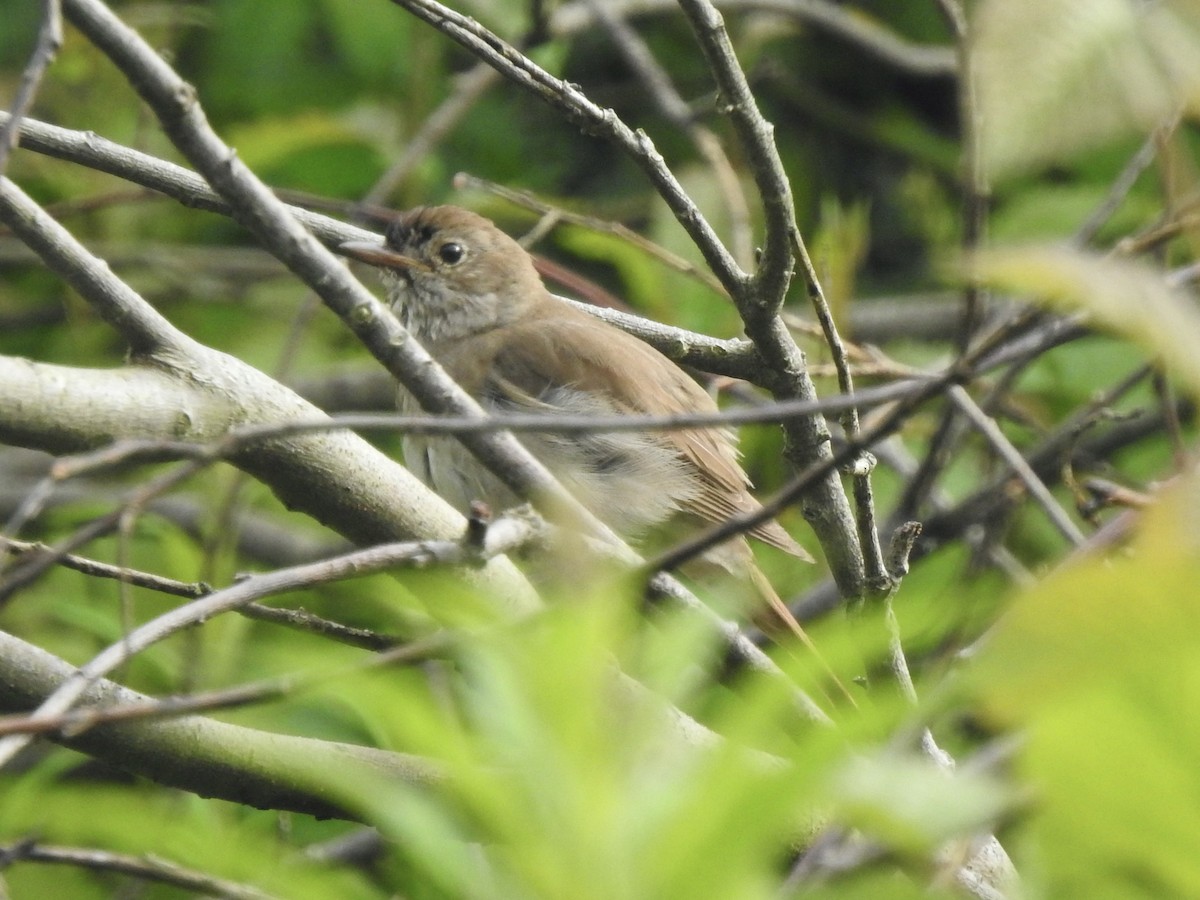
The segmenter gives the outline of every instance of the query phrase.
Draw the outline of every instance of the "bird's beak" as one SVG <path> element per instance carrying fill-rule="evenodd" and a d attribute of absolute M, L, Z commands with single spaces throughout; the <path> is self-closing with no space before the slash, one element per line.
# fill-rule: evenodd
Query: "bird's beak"
<path fill-rule="evenodd" d="M 407 270 L 430 271 L 428 265 L 416 259 L 397 253 L 384 244 L 362 241 L 351 241 L 340 244 L 337 251 L 348 257 L 376 266 L 395 269 Z"/>

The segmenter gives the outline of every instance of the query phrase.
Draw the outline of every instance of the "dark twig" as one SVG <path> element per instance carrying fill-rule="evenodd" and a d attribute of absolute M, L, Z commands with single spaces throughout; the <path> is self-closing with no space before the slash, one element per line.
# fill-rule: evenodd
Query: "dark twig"
<path fill-rule="evenodd" d="M 467 547 L 461 543 L 425 541 L 386 545 L 353 552 L 331 559 L 254 576 L 169 611 L 141 625 L 94 657 L 45 700 L 32 715 L 35 719 L 60 715 L 72 707 L 96 682 L 146 648 L 183 629 L 267 596 L 308 587 L 314 584 L 363 575 L 403 565 L 421 567 L 435 562 L 458 563 L 504 553 L 530 540 L 534 533 L 528 520 L 522 526 L 513 518 L 513 528 L 489 528 L 489 543 L 485 548 Z M 29 740 L 24 736 L 10 736 L 0 740 L 0 767 L 4 766 Z"/>
<path fill-rule="evenodd" d="M 587 0 L 595 16 L 609 33 L 617 48 L 642 82 L 649 90 L 651 97 L 670 125 L 687 135 L 698 152 L 707 163 L 723 196 L 730 223 L 730 242 L 734 255 L 744 267 L 752 264 L 753 247 L 748 205 L 737 174 L 715 133 L 698 122 L 691 108 L 676 89 L 668 74 L 655 58 L 649 47 L 620 13 L 604 0 Z"/>
<path fill-rule="evenodd" d="M 214 589 L 204 582 L 184 582 L 151 573 L 106 563 L 54 549 L 44 544 L 19 541 L 0 536 L 0 548 L 17 557 L 45 554 L 50 556 L 55 564 L 94 577 L 118 580 L 123 583 L 174 596 L 196 598 L 211 594 Z M 327 637 L 342 643 L 367 649 L 377 650 L 395 645 L 396 640 L 365 629 L 352 627 L 317 616 L 304 610 L 271 607 L 256 603 L 251 603 L 238 611 L 249 618 L 279 624 Z"/>
<path fill-rule="evenodd" d="M 1141 176 L 1157 159 L 1160 147 L 1160 136 L 1157 130 L 1141 146 L 1127 162 L 1110 187 L 1104 198 L 1076 231 L 1073 240 L 1080 246 L 1090 244 L 1120 206 Z M 1160 130 L 1173 130 L 1179 119 L 1177 115 L 1168 123 L 1164 124 Z"/>
<path fill-rule="evenodd" d="M 948 393 L 955 405 L 982 434 L 1022 481 L 1031 495 L 1043 509 L 1052 523 L 1071 544 L 1077 546 L 1087 539 L 1065 512 L 1033 469 L 1002 432 L 993 419 L 984 413 L 964 389 L 956 385 L 951 386 Z"/>
<path fill-rule="evenodd" d="M 55 561 L 59 565 L 90 576 L 124 581 L 129 584 L 173 596 L 197 598 L 212 592 L 211 586 L 201 582 L 184 582 L 150 573 L 105 563 L 68 553 L 60 553 Z M 24 556 L 55 552 L 45 544 L 14 540 L 0 536 L 0 549 L 14 556 Z"/>
<path fill-rule="evenodd" d="M 62 20 L 59 0 L 42 0 L 42 18 L 35 47 L 29 62 L 23 71 L 9 119 L 0 126 L 0 177 L 4 176 L 11 152 L 17 145 L 17 133 L 19 125 L 31 106 L 42 77 L 61 47 L 63 40 Z"/>
<path fill-rule="evenodd" d="M 859 8 L 850 9 L 829 0 L 717 0 L 716 7 L 727 13 L 765 12 L 795 20 L 804 25 L 811 25 L 862 50 L 886 65 L 917 76 L 930 77 L 953 76 L 957 69 L 956 56 L 944 46 L 912 44 L 879 24 Z M 577 2 L 563 5 L 553 16 L 552 29 L 555 34 L 574 34 L 591 25 L 591 10 L 589 4 Z M 675 0 L 609 0 L 614 11 L 624 16 L 674 13 L 679 9 Z"/>
<path fill-rule="evenodd" d="M 710 267 L 732 296 L 738 296 L 749 277 L 741 269 L 670 170 L 650 139 L 644 132 L 631 130 L 611 110 L 595 104 L 576 86 L 553 76 L 494 33 L 473 19 L 431 0 L 391 0 L 396 4 L 460 44 L 479 59 L 494 67 L 504 76 L 560 112 L 583 131 L 610 140 L 640 166 L 704 256 Z"/>
<path fill-rule="evenodd" d="M 138 487 L 124 503 L 116 509 L 89 522 L 79 528 L 71 535 L 46 552 L 41 553 L 17 565 L 0 579 L 0 608 L 18 591 L 31 583 L 73 551 L 101 536 L 109 534 L 119 527 L 123 518 L 131 508 L 139 508 L 151 500 L 168 492 L 194 474 L 204 463 L 192 460 L 165 473 Z"/>
<path fill-rule="evenodd" d="M 156 856 L 136 856 L 98 849 L 45 844 L 32 840 L 0 847 L 0 870 L 22 863 L 54 864 L 130 876 L 145 882 L 169 885 L 199 895 L 227 900 L 271 900 L 274 896 L 247 885 L 239 884 L 175 864 Z"/>

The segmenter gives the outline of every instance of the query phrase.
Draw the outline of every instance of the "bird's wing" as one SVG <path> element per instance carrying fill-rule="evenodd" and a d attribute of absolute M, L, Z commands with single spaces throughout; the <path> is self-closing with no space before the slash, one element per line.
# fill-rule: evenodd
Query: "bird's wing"
<path fill-rule="evenodd" d="M 713 399 L 681 369 L 648 344 L 571 307 L 557 303 L 553 313 L 497 330 L 495 335 L 477 342 L 471 360 L 462 359 L 460 367 L 473 369 L 476 395 L 521 396 L 521 405 L 530 410 L 562 387 L 605 396 L 615 412 L 657 415 L 717 411 Z M 749 492 L 750 483 L 739 463 L 733 434 L 728 429 L 696 428 L 661 432 L 661 442 L 673 449 L 697 475 L 697 489 L 681 504 L 687 511 L 707 521 L 716 523 L 761 507 Z M 770 520 L 749 531 L 755 538 L 801 558 L 812 559 L 777 522 Z M 597 340 L 597 328 L 603 330 L 603 340 Z"/>

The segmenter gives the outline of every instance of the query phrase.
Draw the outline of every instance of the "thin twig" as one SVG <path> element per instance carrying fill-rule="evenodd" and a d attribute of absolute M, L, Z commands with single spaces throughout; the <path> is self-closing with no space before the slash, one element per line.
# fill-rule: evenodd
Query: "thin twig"
<path fill-rule="evenodd" d="M 1053 495 L 1022 455 L 1015 448 L 991 418 L 979 408 L 966 390 L 954 384 L 947 393 L 956 406 L 985 437 L 1026 486 L 1030 494 L 1041 507 L 1051 522 L 1072 545 L 1078 546 L 1085 541 L 1086 537 L 1064 511 Z"/>
<path fill-rule="evenodd" d="M 1174 130 L 1179 120 L 1178 114 L 1150 135 L 1127 162 L 1110 186 L 1104 198 L 1077 229 L 1073 237 L 1073 242 L 1080 246 L 1089 244 L 1120 206 L 1141 176 L 1157 159 L 1159 151 L 1159 132 L 1163 130 Z"/>
<path fill-rule="evenodd" d="M 919 77 L 952 77 L 958 69 L 955 54 L 943 46 L 912 43 L 883 26 L 860 7 L 847 8 L 830 0 L 716 0 L 716 7 L 728 13 L 747 13 L 764 12 L 794 20 L 805 26 L 811 25 L 862 50 L 884 64 Z M 557 35 L 572 35 L 592 25 L 591 9 L 586 2 L 566 3 L 556 11 L 551 22 L 552 32 Z M 615 11 L 624 16 L 676 13 L 678 8 L 676 0 L 609 0 Z"/>
<path fill-rule="evenodd" d="M 447 632 L 438 632 L 425 638 L 385 649 L 366 658 L 334 670 L 325 669 L 299 672 L 246 683 L 223 689 L 163 698 L 146 698 L 131 702 L 67 710 L 56 716 L 40 716 L 35 713 L 0 716 L 0 736 L 19 735 L 55 735 L 74 738 L 95 727 L 114 723 L 169 718 L 268 703 L 284 698 L 293 698 L 305 691 L 318 687 L 324 688 L 338 679 L 397 664 L 412 665 L 444 655 L 454 645 L 454 638 Z"/>
<path fill-rule="evenodd" d="M 488 528 L 488 542 L 478 547 L 473 541 L 453 542 L 406 542 L 369 548 L 322 561 L 251 576 L 236 584 L 171 610 L 141 625 L 98 654 L 56 689 L 31 715 L 35 719 L 55 717 L 71 708 L 96 682 L 140 652 L 179 631 L 267 596 L 402 566 L 420 567 L 433 563 L 461 563 L 502 554 L 529 541 L 535 534 L 531 520 L 503 519 L 510 524 L 502 528 Z M 0 740 L 0 769 L 29 743 L 29 736 L 11 735 Z"/>
<path fill-rule="evenodd" d="M 403 154 L 379 178 L 362 198 L 362 203 L 367 206 L 384 204 L 411 173 L 437 146 L 471 108 L 498 79 L 498 74 L 492 67 L 482 63 L 455 78 L 452 91 L 425 120 L 417 132 L 406 140 Z"/>
<path fill-rule="evenodd" d="M 859 542 L 862 551 L 867 589 L 879 598 L 890 589 L 891 583 L 885 568 L 878 532 L 871 480 L 875 460 L 867 451 L 850 465 Z M 855 391 L 848 354 L 819 281 L 813 272 L 808 280 L 808 295 L 832 358 L 842 396 L 853 398 Z M 856 440 L 860 430 L 859 409 L 857 405 L 848 405 L 838 418 L 848 440 Z M 807 271 L 811 268 L 806 250 L 800 241 L 798 232 L 792 231 L 796 257 L 803 260 Z"/>
<path fill-rule="evenodd" d="M 459 172 L 454 179 L 455 188 L 461 190 L 470 188 L 479 189 L 500 197 L 516 205 L 543 215 L 554 213 L 560 222 L 572 224 L 601 233 L 611 234 L 636 247 L 651 258 L 673 270 L 695 279 L 723 298 L 728 296 L 724 287 L 707 269 L 701 268 L 620 223 L 574 212 L 554 206 L 537 198 L 532 192 L 515 189 L 486 180 L 465 172 Z"/>
<path fill-rule="evenodd" d="M 170 595 L 194 599 L 211 594 L 214 588 L 202 581 L 185 582 L 128 567 L 110 564 L 74 554 L 57 551 L 45 544 L 14 540 L 0 535 L 0 548 L 17 557 L 50 553 L 55 564 L 89 576 L 117 580 L 123 583 Z M 341 643 L 366 649 L 377 650 L 396 645 L 397 639 L 365 629 L 352 627 L 317 616 L 304 610 L 271 607 L 252 602 L 239 611 L 248 618 L 279 624 L 333 639 Z"/>
<path fill-rule="evenodd" d="M 272 900 L 276 896 L 249 886 L 217 878 L 209 874 L 184 867 L 156 856 L 137 856 L 98 849 L 44 844 L 32 839 L 0 847 L 0 870 L 22 863 L 32 863 L 66 865 L 83 869 L 115 873 L 132 877 L 144 882 L 166 884 L 199 895 L 227 900 Z"/>
<path fill-rule="evenodd" d="M 911 704 L 915 706 L 919 700 L 904 651 L 900 626 L 894 610 L 894 598 L 903 577 L 908 572 L 910 555 L 914 545 L 922 530 L 919 523 L 910 522 L 903 525 L 894 532 L 888 554 L 888 570 L 892 585 L 884 598 L 884 612 L 889 641 L 890 667 L 903 696 Z M 928 730 L 924 728 L 923 742 L 933 740 Z"/>
<path fill-rule="evenodd" d="M 664 415 L 614 415 L 593 417 L 550 414 L 502 414 L 484 419 L 473 417 L 410 416 L 398 413 L 346 413 L 330 417 L 241 426 L 230 429 L 216 441 L 194 442 L 165 439 L 125 439 L 91 452 L 58 459 L 50 475 L 54 482 L 136 462 L 156 462 L 189 458 L 203 464 L 227 459 L 254 446 L 277 438 L 347 429 L 429 435 L 459 435 L 501 430 L 523 433 L 589 434 L 640 431 L 668 431 L 698 428 L 722 429 L 737 425 L 777 423 L 818 411 L 834 413 L 851 405 L 868 408 L 906 400 L 922 392 L 942 376 L 932 375 L 865 389 L 852 397 L 834 396 L 813 402 L 785 401 L 722 411 Z"/>
<path fill-rule="evenodd" d="M 0 178 L 5 173 L 11 152 L 17 145 L 17 134 L 20 123 L 32 105 L 39 85 L 45 72 L 56 56 L 63 43 L 62 17 L 59 0 L 41 0 L 42 17 L 34 50 L 28 63 L 24 68 L 11 110 L 10 117 L 0 128 Z"/>
<path fill-rule="evenodd" d="M 142 571 L 101 562 L 69 553 L 60 553 L 55 560 L 56 564 L 93 577 L 122 580 L 131 585 L 169 595 L 195 599 L 212 592 L 212 587 L 202 582 L 184 582 Z M 45 544 L 14 540 L 0 535 L 0 549 L 18 557 L 28 555 L 55 552 Z"/>
<path fill-rule="evenodd" d="M 649 91 L 653 101 L 671 126 L 686 134 L 708 165 L 723 197 L 729 219 L 731 236 L 729 242 L 735 256 L 744 268 L 753 264 L 753 247 L 749 209 L 739 178 L 715 133 L 698 122 L 691 108 L 679 93 L 665 70 L 655 57 L 646 43 L 629 24 L 627 20 L 605 0 L 586 0 L 597 18 L 607 31 L 618 49 Z"/>
<path fill-rule="evenodd" d="M 165 494 L 197 472 L 204 463 L 197 460 L 190 460 L 138 487 L 120 507 L 87 523 L 49 550 L 13 568 L 0 581 L 0 609 L 19 590 L 31 583 L 56 564 L 66 555 L 99 537 L 110 533 L 119 526 L 123 516 L 130 507 L 140 507 L 151 499 Z"/>

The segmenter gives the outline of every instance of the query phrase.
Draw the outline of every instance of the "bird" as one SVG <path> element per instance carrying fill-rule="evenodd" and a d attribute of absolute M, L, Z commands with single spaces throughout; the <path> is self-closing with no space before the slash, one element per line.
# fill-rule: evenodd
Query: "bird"
<path fill-rule="evenodd" d="M 647 343 L 549 293 L 528 251 L 490 220 L 463 207 L 440 205 L 418 207 L 399 214 L 387 227 L 383 242 L 355 241 L 340 244 L 339 253 L 379 268 L 393 312 L 450 376 L 489 412 L 580 416 L 659 415 L 716 412 L 716 402 L 686 371 Z M 671 519 L 713 524 L 762 508 L 740 463 L 734 433 L 726 428 L 694 428 L 661 432 L 523 433 L 519 439 L 586 508 L 616 532 L 634 541 Z M 462 510 L 479 500 L 498 510 L 513 507 L 523 500 L 454 438 L 411 434 L 401 440 L 407 467 L 441 496 Z M 756 564 L 746 537 L 736 537 L 706 552 L 705 562 L 748 578 L 782 625 L 815 651 L 811 641 Z M 749 528 L 746 535 L 809 563 L 814 559 L 777 521 L 771 519 Z M 419 402 L 401 386 L 398 405 L 405 413 L 420 413 Z"/>

